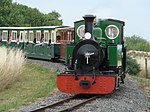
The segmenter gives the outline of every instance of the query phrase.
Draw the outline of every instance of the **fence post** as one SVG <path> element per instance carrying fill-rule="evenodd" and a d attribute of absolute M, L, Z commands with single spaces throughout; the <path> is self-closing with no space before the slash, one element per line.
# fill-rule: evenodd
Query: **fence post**
<path fill-rule="evenodd" d="M 148 78 L 148 74 L 147 65 L 147 58 L 145 58 L 145 74 L 146 78 Z"/>

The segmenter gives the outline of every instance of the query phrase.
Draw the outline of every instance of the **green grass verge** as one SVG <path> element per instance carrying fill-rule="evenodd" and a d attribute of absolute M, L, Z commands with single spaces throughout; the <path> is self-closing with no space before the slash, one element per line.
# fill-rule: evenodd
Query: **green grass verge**
<path fill-rule="evenodd" d="M 50 69 L 46 68 L 41 67 L 43 66 L 32 64 L 26 64 L 25 67 L 24 71 L 20 76 L 17 82 L 16 82 L 7 89 L 4 90 L 0 92 L 0 112 L 6 112 L 4 111 L 14 110 L 21 107 L 29 104 L 33 102 L 42 97 L 46 96 L 56 88 L 56 73 L 50 72 Z"/>
<path fill-rule="evenodd" d="M 150 79 L 143 78 L 139 76 L 129 75 L 128 77 L 137 83 L 144 91 L 149 98 L 150 98 Z"/>

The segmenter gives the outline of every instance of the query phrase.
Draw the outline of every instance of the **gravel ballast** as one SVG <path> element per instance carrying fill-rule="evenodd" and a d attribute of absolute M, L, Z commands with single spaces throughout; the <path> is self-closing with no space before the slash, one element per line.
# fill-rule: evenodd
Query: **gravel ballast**
<path fill-rule="evenodd" d="M 146 96 L 145 96 L 143 91 L 132 81 L 128 79 L 126 79 L 125 82 L 125 84 L 121 85 L 119 89 L 114 91 L 112 94 L 105 95 L 101 95 L 100 98 L 97 99 L 83 106 L 76 110 L 73 110 L 73 112 L 149 112 L 150 110 L 150 102 Z M 27 112 L 34 109 L 39 108 L 39 107 L 54 103 L 55 102 L 73 95 L 69 94 L 62 93 L 58 91 L 50 96 L 33 104 L 17 110 L 17 112 Z M 29 60 L 30 62 L 40 64 L 46 67 L 50 68 L 59 69 L 61 72 L 64 68 L 64 66 L 62 64 L 49 62 L 43 61 Z"/>

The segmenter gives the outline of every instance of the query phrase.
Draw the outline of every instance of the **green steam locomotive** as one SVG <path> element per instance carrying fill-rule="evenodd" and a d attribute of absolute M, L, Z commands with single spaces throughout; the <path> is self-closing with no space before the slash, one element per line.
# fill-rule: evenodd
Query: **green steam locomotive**
<path fill-rule="evenodd" d="M 98 21 L 95 20 L 95 16 L 91 15 L 85 15 L 87 16 L 83 16 L 84 20 L 78 21 L 75 22 L 75 39 L 73 44 L 67 44 L 66 47 L 66 61 L 67 67 L 65 71 L 57 76 L 57 85 L 59 90 L 66 93 L 73 93 L 94 94 L 108 94 L 112 92 L 117 88 L 118 88 L 120 83 L 124 83 L 125 74 L 126 62 L 126 48 L 124 44 L 123 33 L 125 23 L 122 21 L 111 19 L 107 19 L 103 20 L 99 19 Z M 120 56 L 120 61 L 119 59 Z M 121 62 L 120 64 L 118 63 Z"/>

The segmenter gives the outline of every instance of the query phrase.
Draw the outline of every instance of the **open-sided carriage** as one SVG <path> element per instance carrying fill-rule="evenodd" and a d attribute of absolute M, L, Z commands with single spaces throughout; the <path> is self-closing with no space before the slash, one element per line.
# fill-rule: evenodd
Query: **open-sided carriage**
<path fill-rule="evenodd" d="M 44 59 L 49 60 L 58 59 L 63 58 L 61 59 L 65 60 L 65 48 L 66 44 L 74 41 L 74 29 L 70 27 L 66 26 L 43 26 L 39 27 L 0 27 L 0 45 L 3 45 L 9 47 L 16 47 L 21 49 L 26 52 L 26 56 L 30 58 Z"/>

